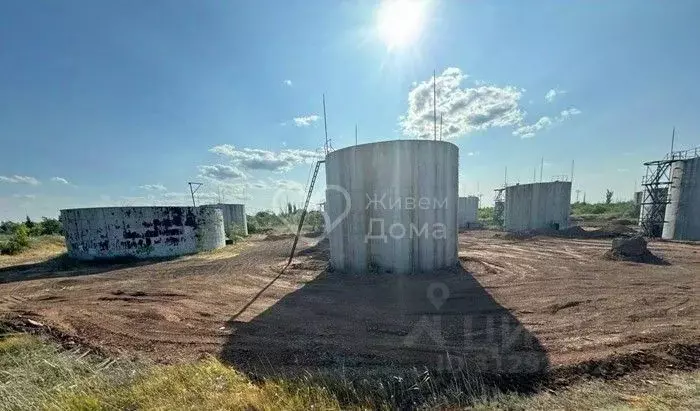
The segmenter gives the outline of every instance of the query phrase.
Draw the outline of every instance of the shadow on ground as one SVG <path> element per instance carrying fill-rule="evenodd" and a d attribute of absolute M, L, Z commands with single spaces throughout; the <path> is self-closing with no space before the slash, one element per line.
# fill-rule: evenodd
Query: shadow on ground
<path fill-rule="evenodd" d="M 475 375 L 480 381 L 491 380 L 506 381 L 512 388 L 525 391 L 532 390 L 549 364 L 547 356 L 539 341 L 505 308 L 498 304 L 473 276 L 461 266 L 436 272 L 407 276 L 386 274 L 348 275 L 326 270 L 297 290 L 288 294 L 252 320 L 246 322 L 234 317 L 228 323 L 232 333 L 220 354 L 222 360 L 254 375 L 260 376 L 301 375 L 305 370 L 320 373 L 342 373 L 344 377 L 354 374 L 365 378 L 371 375 L 394 376 L 396 385 L 405 380 L 400 375 L 428 372 L 438 385 L 437 375 Z M 327 242 L 298 254 L 310 261 L 327 261 Z"/>
<path fill-rule="evenodd" d="M 61 254 L 40 262 L 14 265 L 0 268 L 0 284 L 40 279 L 53 278 L 70 277 L 84 275 L 97 274 L 130 267 L 145 266 L 175 259 L 180 257 L 168 257 L 147 259 L 127 258 L 122 258 L 105 260 L 85 261 L 81 261 L 70 258 L 65 252 Z"/>

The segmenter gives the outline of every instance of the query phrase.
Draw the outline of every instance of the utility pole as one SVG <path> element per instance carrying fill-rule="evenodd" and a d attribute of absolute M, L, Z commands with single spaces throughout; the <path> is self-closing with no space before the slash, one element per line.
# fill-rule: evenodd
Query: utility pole
<path fill-rule="evenodd" d="M 356 123 L 355 128 L 355 146 L 359 145 L 358 144 L 358 126 Z"/>
<path fill-rule="evenodd" d="M 193 205 L 193 207 L 196 207 L 196 204 L 194 195 L 197 191 L 203 184 L 204 183 L 192 182 L 188 182 L 189 188 L 190 188 Z"/>
<path fill-rule="evenodd" d="M 505 170 L 504 183 L 504 187 L 507 187 L 507 167 L 506 165 Z"/>

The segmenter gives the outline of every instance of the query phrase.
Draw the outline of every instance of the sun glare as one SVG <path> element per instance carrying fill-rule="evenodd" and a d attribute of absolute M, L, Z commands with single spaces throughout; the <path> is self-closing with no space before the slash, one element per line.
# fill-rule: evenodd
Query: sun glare
<path fill-rule="evenodd" d="M 389 50 L 403 48 L 409 46 L 419 39 L 425 23 L 427 10 L 428 0 L 383 0 L 377 11 L 377 28 L 378 34 Z"/>

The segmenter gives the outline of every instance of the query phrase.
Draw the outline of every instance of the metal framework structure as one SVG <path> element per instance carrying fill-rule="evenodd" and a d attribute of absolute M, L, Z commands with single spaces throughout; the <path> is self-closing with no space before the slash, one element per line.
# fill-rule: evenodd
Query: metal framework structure
<path fill-rule="evenodd" d="M 495 225 L 502 227 L 504 223 L 504 219 L 505 191 L 506 187 L 502 187 L 504 188 L 500 188 L 493 190 L 495 191 L 494 206 L 493 221 Z"/>
<path fill-rule="evenodd" d="M 665 221 L 665 209 L 669 201 L 668 193 L 671 182 L 671 166 L 674 161 L 691 159 L 700 156 L 700 147 L 688 150 L 668 153 L 662 160 L 651 161 L 644 163 L 646 167 L 645 175 L 642 180 L 642 197 L 640 215 L 640 225 L 645 236 L 652 237 L 660 237 L 662 232 Z"/>
<path fill-rule="evenodd" d="M 302 212 L 293 244 L 290 254 L 289 259 L 285 268 L 289 266 L 292 262 L 295 251 L 303 224 L 307 213 L 313 190 L 316 181 L 320 166 L 325 163 L 325 160 L 320 160 L 316 162 L 313 174 L 313 176 L 309 185 L 307 194 Z"/>

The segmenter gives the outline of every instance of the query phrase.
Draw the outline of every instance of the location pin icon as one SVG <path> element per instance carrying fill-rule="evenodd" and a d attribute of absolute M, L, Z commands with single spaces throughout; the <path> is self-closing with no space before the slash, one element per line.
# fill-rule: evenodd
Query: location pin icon
<path fill-rule="evenodd" d="M 449 289 L 444 283 L 440 282 L 433 282 L 428 286 L 427 291 L 427 296 L 432 305 L 438 310 L 439 310 L 444 303 L 449 297 Z"/>

